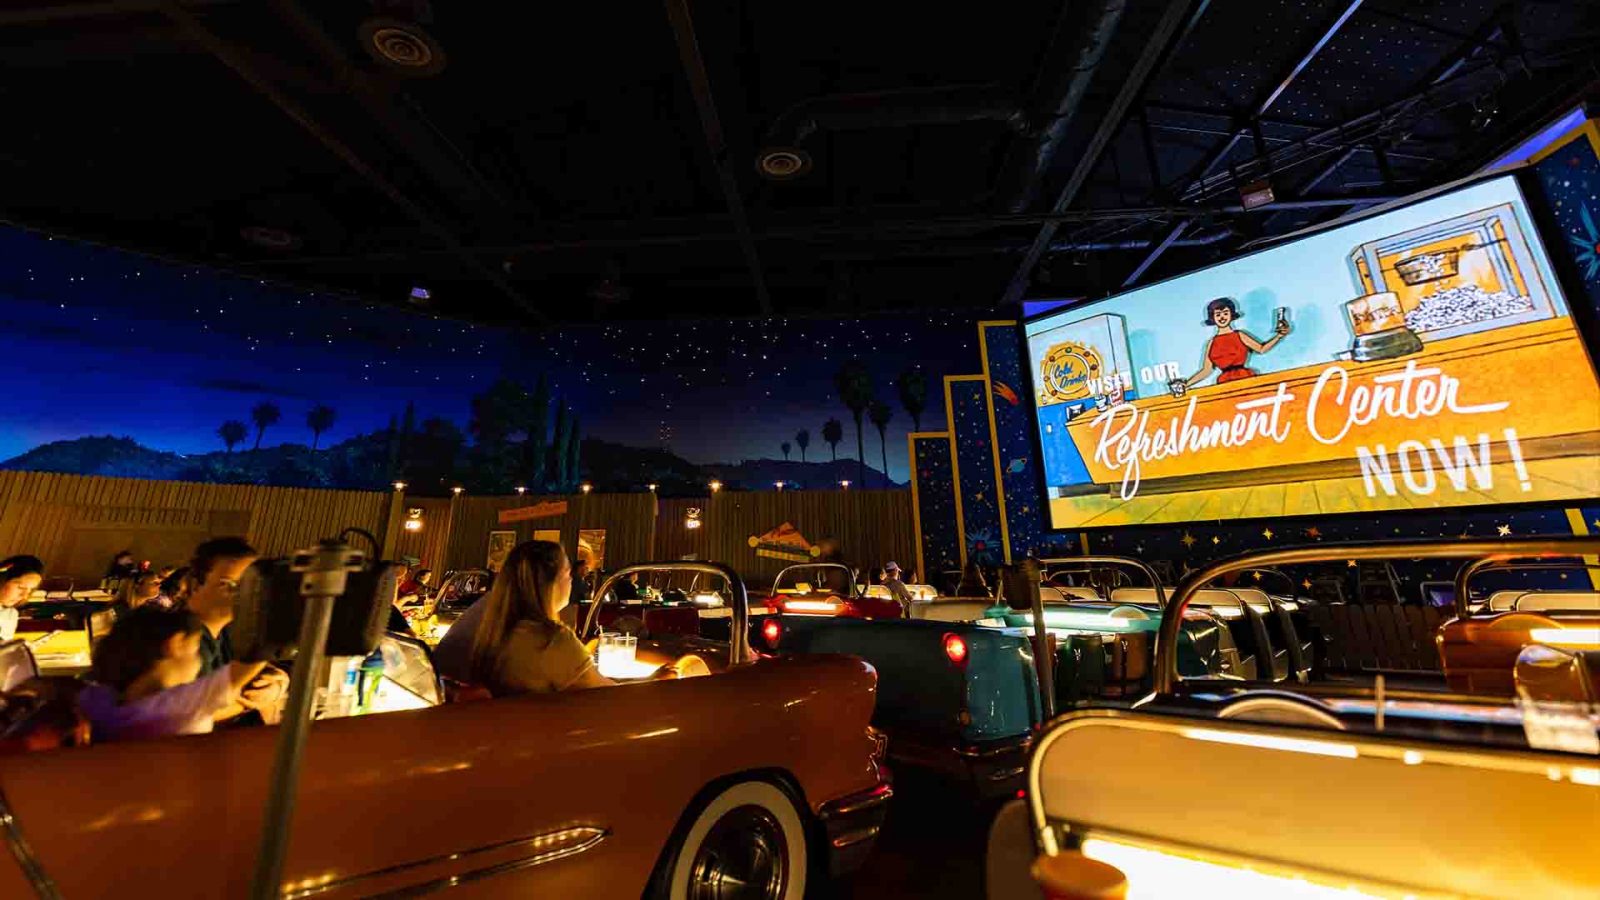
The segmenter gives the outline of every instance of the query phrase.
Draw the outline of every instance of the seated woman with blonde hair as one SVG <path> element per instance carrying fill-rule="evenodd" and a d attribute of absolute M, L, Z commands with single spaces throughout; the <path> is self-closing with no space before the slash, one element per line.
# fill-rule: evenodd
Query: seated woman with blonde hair
<path fill-rule="evenodd" d="M 561 622 L 560 613 L 568 604 L 572 586 L 572 571 L 566 553 L 558 543 L 531 540 L 512 548 L 489 593 L 478 602 L 485 607 L 472 636 L 469 665 L 472 682 L 488 687 L 497 696 L 529 692 L 540 693 L 607 686 L 615 683 L 598 672 L 595 663 L 573 630 Z"/>

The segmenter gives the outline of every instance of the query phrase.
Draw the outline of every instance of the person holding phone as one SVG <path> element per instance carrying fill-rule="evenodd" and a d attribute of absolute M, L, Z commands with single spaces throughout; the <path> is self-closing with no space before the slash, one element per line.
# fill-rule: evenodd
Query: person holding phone
<path fill-rule="evenodd" d="M 1203 381 L 1216 372 L 1218 384 L 1255 376 L 1257 372 L 1247 366 L 1251 353 L 1269 353 L 1291 330 L 1285 314 L 1279 312 L 1272 337 L 1262 343 L 1248 333 L 1233 327 L 1234 323 L 1243 317 L 1233 298 L 1223 297 L 1211 300 L 1206 306 L 1206 324 L 1217 329 L 1207 345 L 1201 370 L 1192 376 L 1179 382 L 1185 389 Z M 1174 384 L 1174 392 L 1181 395 L 1182 391 Z"/>

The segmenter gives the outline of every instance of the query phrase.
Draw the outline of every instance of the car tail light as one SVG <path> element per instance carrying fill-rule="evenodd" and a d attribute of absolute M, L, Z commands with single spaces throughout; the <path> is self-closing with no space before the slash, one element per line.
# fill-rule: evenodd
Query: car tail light
<path fill-rule="evenodd" d="M 761 629 L 762 636 L 769 649 L 776 650 L 782 637 L 783 630 L 781 622 L 778 618 L 769 618 L 763 622 Z"/>
<path fill-rule="evenodd" d="M 969 648 L 965 639 L 960 634 L 948 633 L 943 636 L 943 648 L 946 655 L 952 665 L 964 668 L 968 657 Z"/>

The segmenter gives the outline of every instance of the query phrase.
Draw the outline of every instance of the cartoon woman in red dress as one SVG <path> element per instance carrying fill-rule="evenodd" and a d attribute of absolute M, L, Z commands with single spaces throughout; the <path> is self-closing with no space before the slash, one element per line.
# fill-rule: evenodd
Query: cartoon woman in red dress
<path fill-rule="evenodd" d="M 1246 365 L 1251 353 L 1267 353 L 1291 331 L 1287 319 L 1280 317 L 1276 324 L 1273 336 L 1263 343 L 1258 341 L 1248 333 L 1235 329 L 1232 324 L 1242 317 L 1233 298 L 1212 299 L 1206 306 L 1207 317 L 1204 324 L 1217 328 L 1206 349 L 1203 369 L 1183 382 L 1185 388 L 1203 381 L 1214 372 L 1219 372 L 1217 379 L 1219 384 L 1254 376 L 1258 373 Z"/>

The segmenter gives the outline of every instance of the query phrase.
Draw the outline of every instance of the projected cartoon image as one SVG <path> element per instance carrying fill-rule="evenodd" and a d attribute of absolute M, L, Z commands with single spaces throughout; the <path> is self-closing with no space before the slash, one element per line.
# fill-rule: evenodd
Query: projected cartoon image
<path fill-rule="evenodd" d="M 1242 318 L 1235 300 L 1229 296 L 1211 300 L 1206 306 L 1205 324 L 1215 327 L 1217 333 L 1207 342 L 1201 370 L 1181 383 L 1168 383 L 1174 393 L 1181 396 L 1187 389 L 1207 379 L 1216 371 L 1218 384 L 1254 376 L 1260 373 L 1246 365 L 1252 353 L 1266 354 L 1291 332 L 1284 307 L 1277 308 L 1273 336 L 1263 343 L 1233 324 Z"/>
<path fill-rule="evenodd" d="M 1055 311 L 1025 324 L 1052 527 L 1071 528 L 1578 499 L 1600 496 L 1600 384 L 1514 177 L 1501 175 L 1194 273 L 1103 300 Z M 1529 389 L 1528 373 L 1560 390 Z M 1205 296 L 1204 317 L 1186 315 Z"/>

